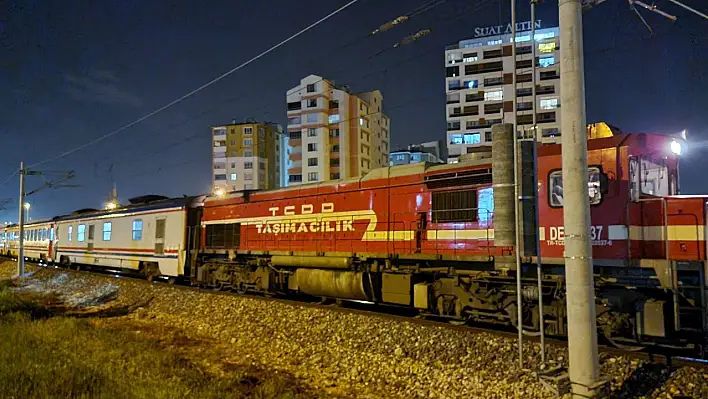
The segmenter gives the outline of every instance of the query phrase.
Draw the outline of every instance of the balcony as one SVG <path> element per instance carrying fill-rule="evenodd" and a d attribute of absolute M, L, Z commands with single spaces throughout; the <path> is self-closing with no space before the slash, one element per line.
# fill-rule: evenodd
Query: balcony
<path fill-rule="evenodd" d="M 537 95 L 546 94 L 554 94 L 555 92 L 555 87 L 553 86 L 537 86 L 536 93 Z"/>
<path fill-rule="evenodd" d="M 543 81 L 548 80 L 557 79 L 560 77 L 558 71 L 547 71 L 545 72 L 541 72 L 540 75 L 540 80 Z"/>

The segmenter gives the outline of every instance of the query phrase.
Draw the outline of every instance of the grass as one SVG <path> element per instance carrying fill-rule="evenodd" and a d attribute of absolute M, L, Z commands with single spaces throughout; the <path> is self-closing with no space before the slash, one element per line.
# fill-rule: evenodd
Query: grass
<path fill-rule="evenodd" d="M 98 328 L 89 320 L 54 316 L 34 298 L 27 298 L 9 290 L 6 285 L 0 291 L 0 388 L 0 398 L 227 398 L 300 398 L 305 396 L 288 376 L 269 374 L 261 370 L 241 368 L 232 369 L 224 376 L 215 376 L 197 362 L 190 361 L 178 351 L 164 346 L 164 342 L 146 334 L 136 334 L 133 330 Z"/>

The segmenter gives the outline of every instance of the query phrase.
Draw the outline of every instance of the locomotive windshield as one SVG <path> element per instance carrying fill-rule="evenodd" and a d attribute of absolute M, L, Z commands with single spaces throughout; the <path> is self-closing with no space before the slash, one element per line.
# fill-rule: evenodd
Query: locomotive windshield
<path fill-rule="evenodd" d="M 549 177 L 549 202 L 551 207 L 563 207 L 563 184 L 562 171 L 560 170 L 552 171 Z M 600 175 L 600 169 L 597 167 L 589 167 L 588 170 L 589 174 L 588 179 L 588 193 L 590 205 L 595 205 L 600 203 L 602 198 Z"/>

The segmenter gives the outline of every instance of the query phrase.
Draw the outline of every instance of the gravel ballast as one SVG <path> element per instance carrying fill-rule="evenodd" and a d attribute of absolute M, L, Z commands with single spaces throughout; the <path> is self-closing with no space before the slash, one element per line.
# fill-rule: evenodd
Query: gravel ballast
<path fill-rule="evenodd" d="M 389 318 L 233 295 L 219 295 L 155 283 L 53 269 L 40 269 L 21 283 L 23 290 L 54 293 L 65 303 L 78 308 L 129 306 L 138 303 L 145 305 L 121 319 L 138 324 L 162 325 L 178 329 L 188 336 L 208 342 L 216 341 L 224 345 L 222 363 L 248 365 L 292 375 L 304 385 L 333 397 L 362 398 L 552 398 L 552 394 L 538 382 L 534 372 L 518 367 L 516 343 L 514 339 L 497 335 L 420 324 Z M 690 368 L 671 368 L 621 356 L 602 354 L 601 373 L 611 381 L 612 398 L 670 398 L 682 395 L 695 398 L 708 398 L 708 369 Z M 554 364 L 567 365 L 567 354 L 564 348 L 552 347 L 547 350 L 550 367 Z M 528 343 L 524 352 L 527 368 L 536 365 L 540 358 L 538 345 Z M 14 265 L 5 261 L 0 267 L 0 279 L 11 276 Z"/>

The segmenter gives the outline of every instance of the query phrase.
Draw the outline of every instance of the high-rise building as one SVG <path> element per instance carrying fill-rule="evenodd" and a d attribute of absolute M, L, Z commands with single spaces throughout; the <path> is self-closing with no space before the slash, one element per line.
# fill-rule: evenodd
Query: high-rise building
<path fill-rule="evenodd" d="M 212 127 L 213 143 L 213 172 L 212 176 L 213 188 L 228 191 L 233 191 L 277 188 L 281 186 L 281 175 L 286 167 L 284 153 L 284 146 L 282 127 L 276 124 L 251 121 L 239 123 L 233 120 L 231 124 Z"/>
<path fill-rule="evenodd" d="M 491 146 L 491 126 L 503 122 L 512 123 L 514 119 L 512 73 L 515 67 L 517 72 L 517 111 L 516 115 L 518 130 L 523 131 L 532 128 L 533 109 L 532 90 L 532 73 L 536 73 L 536 106 L 538 139 L 547 142 L 560 141 L 560 79 L 559 28 L 536 29 L 534 41 L 529 32 L 531 25 L 530 21 L 517 23 L 517 61 L 512 60 L 512 48 L 511 25 L 505 25 L 474 29 L 476 37 L 447 47 L 445 53 L 447 106 L 446 104 L 448 162 L 454 162 L 459 155 L 478 151 L 478 147 Z M 536 61 L 531 60 L 532 45 L 536 47 Z M 540 20 L 535 25 L 540 28 Z"/>
<path fill-rule="evenodd" d="M 300 81 L 299 85 L 287 91 L 287 105 L 290 166 L 288 172 L 290 184 L 309 183 L 364 175 L 372 169 L 388 165 L 390 144 L 390 120 L 383 112 L 383 98 L 381 92 L 377 90 L 360 94 L 352 94 L 345 86 L 337 86 L 332 82 L 316 75 L 310 75 Z"/>

